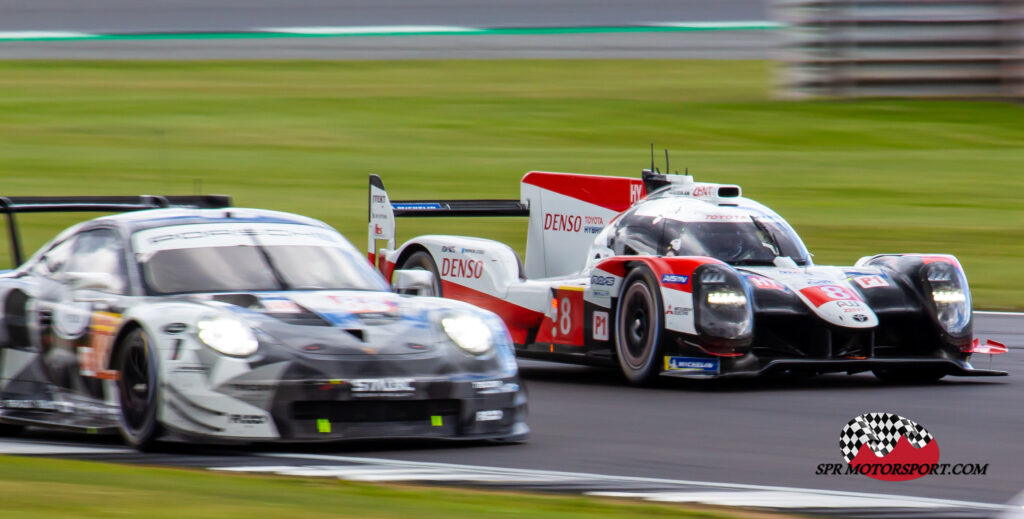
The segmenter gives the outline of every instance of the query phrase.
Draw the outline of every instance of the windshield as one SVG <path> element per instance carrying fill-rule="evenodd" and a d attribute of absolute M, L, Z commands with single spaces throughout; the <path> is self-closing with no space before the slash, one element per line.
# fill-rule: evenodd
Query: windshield
<path fill-rule="evenodd" d="M 200 224 L 158 228 L 137 232 L 132 239 L 148 292 L 155 294 L 173 294 L 207 292 L 347 289 L 364 290 L 387 290 L 387 284 L 352 247 L 333 231 L 305 225 L 228 223 L 224 224 Z"/>
<path fill-rule="evenodd" d="M 687 256 L 710 256 L 732 265 L 765 266 L 772 265 L 776 257 L 789 256 L 799 265 L 808 265 L 808 253 L 790 228 L 774 219 L 750 217 L 744 220 L 724 222 L 685 222 L 670 220 L 665 223 L 664 239 L 668 244 L 666 255 Z"/>

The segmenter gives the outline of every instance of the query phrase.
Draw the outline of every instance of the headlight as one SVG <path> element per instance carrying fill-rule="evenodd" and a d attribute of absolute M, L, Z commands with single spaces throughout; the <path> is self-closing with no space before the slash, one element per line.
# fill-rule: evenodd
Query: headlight
<path fill-rule="evenodd" d="M 734 306 L 745 305 L 747 301 L 745 294 L 744 293 L 732 290 L 718 290 L 716 291 L 708 292 L 706 298 L 708 303 L 712 305 L 729 305 Z"/>
<path fill-rule="evenodd" d="M 745 287 L 735 271 L 722 265 L 708 264 L 698 268 L 694 275 L 694 301 L 697 329 L 705 338 L 731 348 L 751 340 L 753 332 L 753 312 Z"/>
<path fill-rule="evenodd" d="M 244 357 L 252 354 L 257 351 L 259 343 L 252 331 L 247 325 L 235 318 L 222 316 L 197 321 L 198 336 L 201 341 L 215 350 L 226 355 Z"/>
<path fill-rule="evenodd" d="M 470 353 L 478 355 L 488 352 L 492 349 L 494 342 L 493 333 L 486 323 L 481 319 L 475 316 L 467 314 L 457 314 L 442 318 L 441 325 L 445 332 L 457 346 Z"/>
<path fill-rule="evenodd" d="M 971 322 L 971 309 L 969 293 L 967 289 L 966 280 L 959 268 L 950 263 L 937 261 L 924 266 L 922 273 L 926 290 L 930 293 L 932 305 L 937 319 L 941 327 L 948 333 L 955 336 L 962 335 Z"/>

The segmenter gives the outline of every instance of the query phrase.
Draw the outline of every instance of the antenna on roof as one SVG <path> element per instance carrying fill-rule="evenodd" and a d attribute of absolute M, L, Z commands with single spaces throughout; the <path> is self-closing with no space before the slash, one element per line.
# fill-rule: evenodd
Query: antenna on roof
<path fill-rule="evenodd" d="M 669 164 L 669 153 L 667 149 L 665 149 L 666 167 L 666 174 L 669 174 L 671 171 Z"/>
<path fill-rule="evenodd" d="M 653 142 L 650 144 L 651 148 L 651 163 L 650 172 L 653 173 L 655 172 L 654 150 L 654 146 Z"/>

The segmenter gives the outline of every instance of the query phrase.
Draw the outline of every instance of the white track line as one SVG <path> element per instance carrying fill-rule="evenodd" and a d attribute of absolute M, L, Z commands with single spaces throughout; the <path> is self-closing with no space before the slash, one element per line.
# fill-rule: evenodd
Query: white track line
<path fill-rule="evenodd" d="M 934 504 L 915 498 L 906 498 L 901 496 L 869 497 L 832 496 L 811 495 L 800 492 L 760 491 L 733 491 L 701 492 L 588 492 L 584 494 L 600 497 L 626 498 L 665 503 L 699 503 L 709 505 L 788 509 L 845 508 L 853 509 L 876 508 L 893 509 L 897 508 L 924 509 L 935 509 Z"/>
<path fill-rule="evenodd" d="M 13 440 L 0 441 L 0 454 L 14 455 L 75 454 L 109 454 L 135 452 L 131 449 L 115 447 L 104 447 L 82 446 L 63 444 L 32 442 Z"/>
<path fill-rule="evenodd" d="M 68 31 L 0 31 L 0 40 L 46 39 L 77 38 L 83 38 L 96 37 L 97 35 L 88 33 Z"/>
<path fill-rule="evenodd" d="M 1022 317 L 1024 317 L 1024 312 L 995 311 L 975 311 L 973 313 L 976 315 L 997 316 Z"/>
<path fill-rule="evenodd" d="M 418 33 L 454 33 L 479 31 L 480 29 L 468 27 L 423 25 L 395 25 L 391 26 L 353 26 L 295 27 L 263 28 L 255 30 L 262 32 L 314 35 L 349 35 L 372 34 L 395 34 Z"/>
<path fill-rule="evenodd" d="M 878 503 L 884 500 L 891 507 L 897 502 L 913 503 L 914 508 L 926 507 L 943 508 L 968 508 L 982 510 L 1002 511 L 1016 508 L 999 504 L 882 494 L 746 484 L 625 476 L 618 476 L 584 473 L 480 466 L 457 464 L 329 455 L 281 453 L 265 453 L 260 456 L 284 459 L 331 461 L 350 463 L 371 464 L 390 467 L 404 467 L 410 469 L 435 469 L 452 473 L 461 472 L 513 476 L 528 476 L 536 481 L 542 479 L 579 480 L 595 482 L 624 482 L 676 486 L 693 486 L 733 490 L 758 491 L 776 493 L 798 494 L 809 500 L 811 495 L 823 498 L 844 498 L 857 499 L 862 503 Z"/>

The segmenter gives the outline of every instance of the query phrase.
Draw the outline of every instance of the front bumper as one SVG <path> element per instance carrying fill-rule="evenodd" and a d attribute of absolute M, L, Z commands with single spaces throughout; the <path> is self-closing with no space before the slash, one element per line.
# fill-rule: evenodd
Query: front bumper
<path fill-rule="evenodd" d="M 516 379 L 483 379 L 403 378 L 399 384 L 393 379 L 372 379 L 392 381 L 375 387 L 365 382 L 354 384 L 352 380 L 336 379 L 271 382 L 252 382 L 219 388 L 218 393 L 201 396 L 179 389 L 170 389 L 164 392 L 164 425 L 180 435 L 227 441 L 260 441 L 315 442 L 367 439 L 420 438 L 525 440 L 530 430 L 525 422 L 527 408 L 525 391 Z M 255 395 L 258 390 L 273 394 Z"/>
<path fill-rule="evenodd" d="M 895 358 L 839 359 L 776 359 L 761 361 L 752 355 L 738 358 L 729 358 L 707 359 L 716 363 L 717 371 L 713 373 L 709 368 L 702 371 L 693 369 L 664 369 L 660 375 L 672 377 L 701 379 L 754 377 L 774 374 L 795 373 L 821 374 L 828 373 L 846 373 L 851 374 L 881 369 L 906 368 L 929 369 L 944 369 L 948 375 L 965 376 L 1007 376 L 1007 371 L 974 368 L 968 361 L 942 358 L 927 358 L 917 357 Z M 670 367 L 670 362 L 666 362 L 666 368 Z"/>

